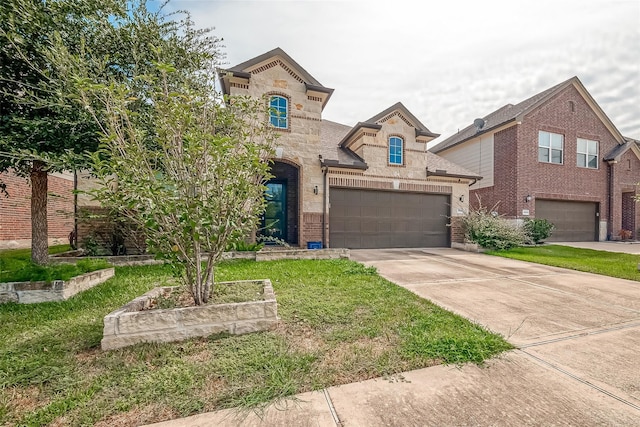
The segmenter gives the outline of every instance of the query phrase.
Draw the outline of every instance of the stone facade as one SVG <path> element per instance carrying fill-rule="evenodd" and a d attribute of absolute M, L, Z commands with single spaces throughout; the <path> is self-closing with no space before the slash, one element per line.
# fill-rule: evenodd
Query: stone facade
<path fill-rule="evenodd" d="M 396 104 L 368 120 L 353 127 L 322 120 L 322 111 L 334 89 L 325 88 L 281 49 L 274 50 L 221 72 L 221 83 L 225 93 L 232 96 L 246 95 L 258 98 L 265 97 L 265 103 L 273 96 L 280 96 L 288 100 L 287 127 L 279 130 L 274 167 L 276 179 L 289 180 L 288 190 L 296 189 L 298 193 L 288 198 L 288 219 L 294 216 L 292 205 L 298 208 L 294 219 L 299 233 L 293 237 L 290 222 L 286 233 L 289 243 L 305 248 L 308 242 L 321 241 L 324 247 L 332 247 L 329 238 L 330 194 L 333 187 L 451 195 L 452 202 L 449 211 L 452 218 L 465 214 L 468 208 L 469 184 L 480 177 L 426 151 L 426 145 L 438 134 L 433 134 L 400 103 Z M 389 160 L 389 139 L 392 135 L 403 139 L 402 165 L 393 165 Z M 298 176 L 289 176 L 291 169 L 284 173 L 277 173 L 282 164 L 294 166 Z M 429 175 L 428 170 L 444 172 L 439 176 Z M 461 234 L 457 231 L 452 234 L 452 239 L 458 239 Z M 458 221 L 451 221 L 452 228 L 458 227 Z"/>
<path fill-rule="evenodd" d="M 170 288 L 156 288 L 137 298 L 126 305 L 108 314 L 104 319 L 104 328 L 101 346 L 103 350 L 117 349 L 143 342 L 170 342 L 222 333 L 241 334 L 266 330 L 278 323 L 277 304 L 271 282 L 267 279 L 259 282 L 264 283 L 263 300 L 239 303 L 219 304 L 208 304 L 200 306 L 166 309 L 147 310 L 152 300 Z"/>

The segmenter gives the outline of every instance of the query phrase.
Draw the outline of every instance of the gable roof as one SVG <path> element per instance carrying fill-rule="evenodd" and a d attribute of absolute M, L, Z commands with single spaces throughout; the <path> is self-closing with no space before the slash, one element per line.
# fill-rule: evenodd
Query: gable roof
<path fill-rule="evenodd" d="M 322 166 L 338 167 L 363 170 L 368 168 L 367 164 L 358 156 L 349 150 L 341 147 L 339 144 L 353 128 L 339 123 L 323 119 L 321 123 L 321 162 Z M 479 180 L 481 177 L 474 173 L 433 153 L 426 151 L 428 168 L 427 171 L 427 176 L 436 176 L 462 178 Z"/>
<path fill-rule="evenodd" d="M 361 169 L 365 169 L 368 167 L 364 161 L 354 153 L 339 146 L 339 142 L 348 134 L 352 127 L 324 119 L 321 122 L 321 130 L 320 134 L 321 148 L 320 156 L 322 156 L 321 163 L 323 166 L 342 167 Z"/>
<path fill-rule="evenodd" d="M 625 137 L 625 143 L 618 145 L 613 149 L 604 157 L 603 161 L 620 161 L 621 156 L 629 150 L 635 148 L 636 153 L 640 153 L 640 141 L 636 140 L 632 138 Z"/>
<path fill-rule="evenodd" d="M 575 87 L 607 127 L 620 144 L 624 144 L 624 138 L 620 133 L 615 126 L 591 96 L 578 78 L 575 76 L 527 99 L 515 105 L 508 104 L 482 118 L 484 122 L 483 126 L 479 130 L 474 124 L 470 125 L 431 148 L 434 153 L 438 153 L 475 137 L 493 130 L 501 126 L 519 122 L 529 113 L 533 111 L 548 101 L 563 90 L 572 85 Z"/>
<path fill-rule="evenodd" d="M 404 106 L 401 102 L 398 102 L 393 105 L 363 122 L 359 122 L 346 134 L 340 142 L 340 147 L 346 147 L 348 140 L 361 129 L 365 128 L 374 130 L 378 130 L 382 128 L 382 124 L 378 123 L 391 114 L 396 111 L 412 124 L 415 129 L 415 137 L 421 136 L 428 137 L 432 139 L 437 138 L 440 134 L 433 133 Z"/>
<path fill-rule="evenodd" d="M 218 69 L 218 74 L 223 93 L 230 94 L 230 89 L 228 80 L 229 76 L 237 77 L 249 80 L 251 78 L 252 68 L 257 65 L 274 58 L 281 59 L 280 64 L 291 73 L 292 71 L 297 75 L 297 79 L 301 79 L 303 82 L 307 91 L 319 92 L 324 94 L 322 107 L 324 108 L 334 90 L 324 86 L 301 66 L 283 50 L 279 47 L 227 69 Z"/>

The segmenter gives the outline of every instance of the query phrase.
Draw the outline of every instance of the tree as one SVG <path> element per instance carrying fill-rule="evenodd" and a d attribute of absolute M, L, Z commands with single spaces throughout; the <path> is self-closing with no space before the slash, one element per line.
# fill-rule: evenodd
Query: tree
<path fill-rule="evenodd" d="M 163 52 L 156 48 L 158 73 L 134 76 L 131 81 L 96 84 L 87 76 L 77 78 L 82 103 L 92 111 L 97 102 L 105 117 L 95 119 L 101 124 L 102 148 L 93 155 L 95 172 L 102 184 L 94 193 L 105 206 L 116 209 L 136 225 L 145 228 L 149 246 L 181 268 L 183 280 L 197 305 L 206 303 L 213 290 L 215 267 L 229 243 L 249 234 L 257 226 L 258 216 L 264 209 L 264 184 L 269 176 L 269 159 L 272 155 L 273 132 L 266 119 L 266 101 L 248 98 L 235 98 L 223 105 L 213 89 L 213 73 L 206 70 L 176 79 L 174 65 L 160 61 Z M 140 102 L 153 107 L 144 110 L 139 107 Z M 137 84 L 145 81 L 144 90 Z"/>
<path fill-rule="evenodd" d="M 57 56 L 61 50 L 77 58 L 84 57 L 83 70 L 97 80 L 102 82 L 130 80 L 135 75 L 142 75 L 153 67 L 154 54 L 149 48 L 149 44 L 163 49 L 165 58 L 172 58 L 179 74 L 201 68 L 199 61 L 210 60 L 203 52 L 216 52 L 211 47 L 217 45 L 218 39 L 207 36 L 209 30 L 196 30 L 186 13 L 182 20 L 176 20 L 164 13 L 162 8 L 156 12 L 149 11 L 146 0 L 3 0 L 0 4 L 0 172 L 10 169 L 31 181 L 32 191 L 32 261 L 41 264 L 48 262 L 47 197 L 47 172 L 76 169 L 86 166 L 80 153 L 96 151 L 99 141 L 97 124 L 84 108 L 72 99 L 76 89 L 69 78 L 70 72 Z"/>

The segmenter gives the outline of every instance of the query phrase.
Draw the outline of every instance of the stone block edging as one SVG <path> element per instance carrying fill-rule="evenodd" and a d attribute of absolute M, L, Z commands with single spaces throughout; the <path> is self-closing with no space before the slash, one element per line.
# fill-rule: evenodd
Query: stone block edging
<path fill-rule="evenodd" d="M 57 280 L 49 282 L 44 281 L 32 282 L 12 282 L 0 283 L 0 303 L 13 302 L 26 304 L 55 301 L 63 301 L 80 292 L 84 291 L 104 282 L 114 276 L 115 272 L 114 268 L 108 268 L 87 273 L 74 277 L 67 281 Z"/>
<path fill-rule="evenodd" d="M 339 259 L 343 258 L 348 259 L 350 258 L 350 249 L 338 248 L 336 249 L 296 249 L 274 250 L 263 250 L 256 253 L 256 261 L 268 261 L 284 259 L 312 259 L 316 260 L 325 259 Z"/>
<path fill-rule="evenodd" d="M 143 342 L 170 342 L 222 333 L 227 333 L 236 335 L 266 330 L 275 325 L 278 320 L 276 299 L 270 279 L 259 280 L 237 281 L 225 283 L 259 282 L 264 284 L 263 300 L 238 303 L 208 304 L 200 306 L 165 309 L 143 310 L 151 304 L 152 300 L 167 290 L 176 287 L 165 287 L 155 288 L 104 317 L 104 327 L 101 345 L 103 350 L 110 350 L 128 346 Z"/>
<path fill-rule="evenodd" d="M 469 252 L 484 253 L 486 250 L 475 243 L 470 243 L 468 242 L 464 243 L 452 242 L 451 244 L 451 248 L 465 251 Z"/>

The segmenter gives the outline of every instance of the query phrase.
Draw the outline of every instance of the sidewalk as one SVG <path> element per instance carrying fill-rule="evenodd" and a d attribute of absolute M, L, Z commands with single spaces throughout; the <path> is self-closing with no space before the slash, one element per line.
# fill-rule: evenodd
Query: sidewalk
<path fill-rule="evenodd" d="M 590 249 L 602 251 L 626 253 L 631 254 L 640 254 L 640 241 L 607 241 L 597 242 L 549 242 L 548 244 L 567 246 L 586 249 Z"/>
<path fill-rule="evenodd" d="M 231 426 L 268 427 L 276 426 L 299 427 L 313 426 L 324 427 L 349 426 L 488 426 L 569 425 L 573 426 L 606 425 L 640 426 L 640 407 L 636 410 L 613 400 L 604 403 L 602 394 L 590 387 L 567 376 L 557 374 L 555 370 L 522 351 L 515 350 L 488 362 L 484 367 L 468 364 L 461 367 L 441 365 L 409 372 L 389 378 L 382 378 L 328 388 L 322 391 L 300 394 L 291 399 L 269 406 L 263 414 L 225 410 L 154 424 L 155 427 L 180 427 Z"/>

